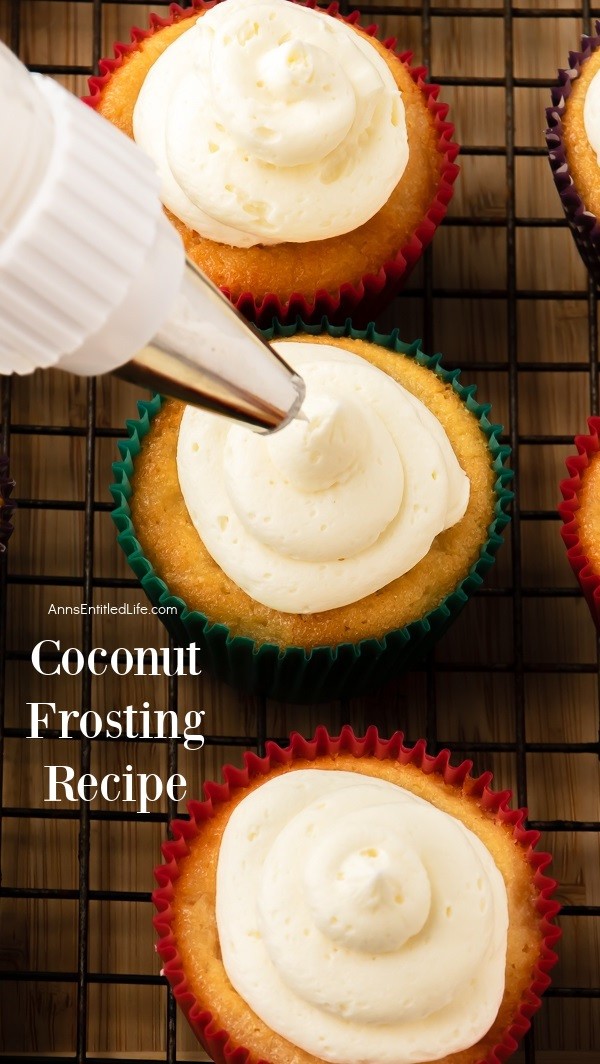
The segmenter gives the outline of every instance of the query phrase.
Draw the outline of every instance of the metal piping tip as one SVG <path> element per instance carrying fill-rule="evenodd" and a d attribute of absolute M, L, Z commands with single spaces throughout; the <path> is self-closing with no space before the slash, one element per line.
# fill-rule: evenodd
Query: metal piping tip
<path fill-rule="evenodd" d="M 305 395 L 305 385 L 301 377 L 290 369 L 290 381 L 296 393 L 296 399 L 288 410 L 281 409 L 264 399 L 202 367 L 184 356 L 155 346 L 151 344 L 138 353 L 131 361 L 116 371 L 116 375 L 129 382 L 243 423 L 256 430 L 268 433 L 282 428 L 296 417 L 306 420 L 301 410 Z"/>
<path fill-rule="evenodd" d="M 260 432 L 272 432 L 284 426 L 299 413 L 305 394 L 304 382 L 259 333 L 240 314 L 204 274 L 188 261 L 185 269 L 181 288 L 172 306 L 170 315 L 147 346 L 117 373 L 124 379 L 243 423 Z"/>

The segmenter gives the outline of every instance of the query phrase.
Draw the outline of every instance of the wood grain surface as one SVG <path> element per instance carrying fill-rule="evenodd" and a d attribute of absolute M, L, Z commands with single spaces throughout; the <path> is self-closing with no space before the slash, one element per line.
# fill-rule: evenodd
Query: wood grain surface
<path fill-rule="evenodd" d="M 587 277 L 566 227 L 518 224 L 516 234 L 516 285 L 516 365 L 510 367 L 507 299 L 505 34 L 503 20 L 480 14 L 504 7 L 501 0 L 438 0 L 430 22 L 423 22 L 423 5 L 412 0 L 401 17 L 385 11 L 392 5 L 363 3 L 386 34 L 430 61 L 433 77 L 492 79 L 484 86 L 450 84 L 443 89 L 462 145 L 499 147 L 495 156 L 466 152 L 448 221 L 437 234 L 427 274 L 420 266 L 406 291 L 380 321 L 383 327 L 398 325 L 405 340 L 424 335 L 429 349 L 442 349 L 448 362 L 464 366 L 463 380 L 478 383 L 480 398 L 493 404 L 493 417 L 529 440 L 519 446 L 520 574 L 513 570 L 510 536 L 486 585 L 497 591 L 477 597 L 437 648 L 434 669 L 404 675 L 380 696 L 316 707 L 268 704 L 267 735 L 282 738 L 295 728 L 307 734 L 320 722 L 335 730 L 348 720 L 359 730 L 374 722 L 386 734 L 401 726 L 412 740 L 436 730 L 439 742 L 460 745 L 456 760 L 473 751 L 476 770 L 493 769 L 498 787 L 516 787 L 516 728 L 522 698 L 526 741 L 593 745 L 598 739 L 598 647 L 585 605 L 578 595 L 562 549 L 556 520 L 543 515 L 555 509 L 570 438 L 584 428 L 591 406 L 590 372 L 536 371 L 535 363 L 589 362 Z M 44 807 L 44 764 L 71 764 L 78 772 L 82 746 L 77 739 L 33 741 L 10 732 L 28 727 L 27 701 L 48 699 L 65 708 L 82 708 L 81 678 L 41 678 L 27 660 L 33 646 L 42 637 L 61 639 L 63 647 L 81 645 L 81 619 L 48 616 L 49 605 L 82 602 L 88 385 L 58 372 L 12 382 L 10 453 L 20 506 L 9 551 L 8 649 L 3 791 L 2 886 L 9 889 L 0 902 L 0 967 L 16 974 L 0 990 L 0 1053 L 11 1062 L 26 1053 L 44 1061 L 75 1054 L 78 941 L 78 820 L 26 815 Z M 166 825 L 132 815 L 129 820 L 91 821 L 87 1053 L 103 1059 L 165 1061 L 167 989 L 146 982 L 159 974 L 148 896 Z M 0 0 L 0 33 L 30 65 L 89 68 L 156 8 L 122 3 Z M 584 27 L 567 0 L 520 0 L 512 27 L 513 76 L 545 82 L 514 88 L 514 134 L 517 147 L 542 149 L 548 87 Z M 205 677 L 178 683 L 179 707 L 205 709 L 208 735 L 239 737 L 240 746 L 216 741 L 199 753 L 177 752 L 192 796 L 228 762 L 240 763 L 243 747 L 257 742 L 257 702 Z M 600 821 L 600 777 L 595 752 L 531 752 L 526 755 L 528 805 L 533 821 Z M 600 1064 L 600 1010 L 598 997 L 548 997 L 535 1023 L 535 1060 L 540 1064 Z M 115 439 L 106 433 L 95 442 L 94 579 L 93 603 L 144 602 L 138 587 L 106 587 L 102 583 L 130 579 L 107 509 Z M 600 906 L 600 845 L 597 831 L 546 832 L 541 843 L 554 854 L 561 901 L 568 906 Z M 600 917 L 565 915 L 555 986 L 587 988 L 600 986 Z M 560 219 L 561 212 L 545 156 L 517 153 L 515 205 L 517 219 Z M 93 742 L 91 771 L 101 774 L 134 764 L 137 771 L 167 772 L 166 744 Z M 155 618 L 96 617 L 92 644 L 105 647 L 166 645 L 165 632 Z M 167 705 L 167 681 L 111 677 L 92 685 L 91 708 L 138 704 L 146 697 L 158 709 Z M 105 433 L 135 414 L 139 390 L 104 378 L 97 383 L 96 427 Z M 177 1020 L 177 1060 L 205 1060 L 183 1020 Z M 27 432 L 35 425 L 80 427 L 80 437 Z M 77 94 L 86 91 L 84 74 L 60 74 L 59 80 Z M 27 896 L 41 888 L 65 892 L 59 899 Z M 42 982 L 22 977 L 25 973 L 51 972 Z M 46 508 L 38 500 L 62 500 L 63 508 Z M 100 29 L 102 48 L 94 49 L 94 25 Z M 565 296 L 549 301 L 541 293 L 558 290 Z M 123 892 L 120 900 L 104 900 L 105 891 Z M 520 588 L 515 611 L 512 594 L 516 577 Z M 507 746 L 480 753 L 480 744 Z M 452 12 L 475 7 L 473 16 Z M 433 285 L 433 302 L 422 295 Z M 554 7 L 570 17 L 552 17 Z"/>

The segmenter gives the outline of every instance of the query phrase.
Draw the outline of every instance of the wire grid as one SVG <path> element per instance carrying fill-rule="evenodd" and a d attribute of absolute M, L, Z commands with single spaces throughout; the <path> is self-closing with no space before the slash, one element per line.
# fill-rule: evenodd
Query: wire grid
<path fill-rule="evenodd" d="M 431 78 L 443 86 L 499 87 L 504 90 L 505 145 L 498 146 L 463 145 L 462 156 L 488 156 L 504 166 L 506 182 L 506 216 L 452 216 L 445 225 L 504 229 L 506 256 L 506 289 L 434 288 L 431 255 L 425 254 L 421 283 L 412 286 L 408 296 L 420 299 L 424 350 L 432 351 L 432 324 L 439 299 L 506 300 L 507 363 L 469 362 L 469 370 L 506 373 L 508 382 L 509 410 L 509 441 L 518 484 L 521 448 L 525 445 L 568 444 L 572 437 L 519 432 L 519 371 L 586 374 L 589 382 L 589 411 L 599 414 L 597 295 L 591 282 L 585 290 L 530 290 L 517 287 L 517 233 L 520 228 L 564 227 L 562 218 L 517 217 L 515 186 L 516 158 L 544 156 L 544 146 L 515 146 L 515 89 L 547 87 L 551 79 L 514 76 L 514 26 L 517 19 L 580 19 L 582 31 L 589 31 L 599 11 L 586 3 L 574 8 L 517 8 L 507 1 L 498 6 L 446 7 L 424 2 L 420 8 L 385 3 L 368 6 L 368 15 L 421 17 L 421 60 L 431 69 L 432 18 L 493 19 L 504 42 L 504 74 L 500 77 L 455 77 L 433 69 Z M 91 602 L 94 588 L 126 589 L 139 587 L 134 579 L 110 579 L 94 576 L 94 515 L 110 509 L 110 504 L 95 501 L 95 458 L 99 439 L 123 437 L 123 429 L 98 425 L 97 387 L 93 380 L 87 384 L 87 421 L 85 426 L 16 424 L 11 419 L 11 382 L 1 379 L 1 453 L 9 453 L 11 435 L 83 437 L 85 441 L 85 496 L 83 501 L 19 498 L 20 509 L 67 509 L 83 511 L 84 529 L 83 576 L 45 577 L 9 573 L 8 555 L 0 556 L 0 753 L 6 738 L 25 738 L 27 729 L 4 727 L 6 663 L 29 660 L 28 654 L 7 650 L 7 593 L 9 585 L 81 587 L 82 601 Z M 150 894 L 136 891 L 94 890 L 90 888 L 90 833 L 93 820 L 137 820 L 137 814 L 93 809 L 85 802 L 77 809 L 63 811 L 0 806 L 1 818 L 52 817 L 77 820 L 79 831 L 79 877 L 77 890 L 0 887 L 0 898 L 65 899 L 78 902 L 77 970 L 73 972 L 1 970 L 0 978 L 27 981 L 77 982 L 75 1054 L 51 1055 L 56 1064 L 106 1064 L 116 1058 L 88 1053 L 88 989 L 95 983 L 165 985 L 161 976 L 92 972 L 89 963 L 90 901 L 124 901 L 147 904 Z M 528 805 L 527 753 L 600 754 L 600 742 L 527 742 L 525 724 L 525 684 L 527 674 L 538 669 L 525 661 L 523 603 L 528 598 L 576 596 L 575 588 L 523 587 L 521 529 L 523 521 L 556 521 L 554 510 L 523 509 L 516 503 L 509 535 L 512 549 L 510 587 L 482 588 L 481 595 L 509 599 L 513 626 L 513 663 L 498 663 L 495 670 L 508 673 L 513 683 L 515 739 L 508 742 L 453 741 L 453 751 L 509 754 L 515 759 L 517 804 Z M 586 300 L 587 307 L 588 359 L 575 362 L 524 362 L 517 359 L 517 300 Z M 95 73 L 100 56 L 104 0 L 79 0 L 93 8 L 93 66 L 47 64 L 33 68 L 52 75 Z M 445 744 L 437 723 L 437 666 L 432 656 L 426 665 L 426 738 L 433 753 Z M 236 734 L 207 736 L 207 745 L 253 747 L 262 753 L 268 734 L 267 704 L 258 699 L 255 736 Z M 600 822 L 555 819 L 530 821 L 530 826 L 546 832 L 600 832 Z M 176 1013 L 173 996 L 167 990 L 165 1062 L 176 1062 Z M 542 670 L 549 674 L 599 674 L 598 643 L 595 662 L 585 664 L 545 663 Z M 548 991 L 549 997 L 600 999 L 600 972 L 594 987 L 558 987 Z M 21 22 L 21 0 L 10 0 L 9 45 L 19 54 Z M 571 904 L 564 907 L 562 917 L 600 918 L 600 906 Z M 82 619 L 80 646 L 86 656 L 93 646 L 93 617 Z M 528 1064 L 536 1064 L 535 1025 L 524 1041 L 522 1059 Z M 169 775 L 178 770 L 179 740 L 167 740 Z M 90 771 L 92 741 L 81 736 L 81 773 Z M 81 706 L 90 706 L 92 676 L 84 671 L 81 682 Z M 179 683 L 176 677 L 169 679 L 168 709 L 178 711 Z M 445 673 L 482 670 L 478 664 L 443 662 Z M 145 821 L 166 823 L 178 812 L 173 802 L 165 813 L 148 813 Z M 22 1062 L 43 1060 L 43 1052 L 18 1056 Z M 351 13 L 355 5 L 341 2 L 341 13 Z M 142 1064 L 148 1057 L 127 1056 Z M 46 661 L 58 660 L 58 655 L 45 655 Z M 142 0 L 123 0 L 130 6 Z M 0 756 L 0 791 L 3 760 Z"/>

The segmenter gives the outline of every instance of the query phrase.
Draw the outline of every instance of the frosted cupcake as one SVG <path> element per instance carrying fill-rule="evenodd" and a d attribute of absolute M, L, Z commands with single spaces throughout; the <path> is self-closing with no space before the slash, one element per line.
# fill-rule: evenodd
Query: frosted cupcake
<path fill-rule="evenodd" d="M 133 46 L 118 48 L 119 59 L 103 62 L 104 76 L 91 81 L 91 104 L 139 143 L 158 165 L 167 214 L 182 236 L 188 255 L 250 317 L 268 324 L 276 313 L 281 319 L 335 312 L 344 317 L 361 301 L 372 311 L 392 295 L 444 216 L 458 169 L 452 164 L 458 149 L 451 141 L 452 128 L 445 122 L 446 108 L 436 103 L 437 89 L 423 83 L 424 70 L 415 70 L 349 18 L 282 0 L 226 0 L 213 6 L 199 4 L 185 11 L 174 7 L 168 22 L 153 18 L 150 32 L 135 32 Z"/>
<path fill-rule="evenodd" d="M 546 112 L 549 126 L 546 135 L 550 162 L 555 182 L 570 227 L 583 260 L 598 284 L 600 280 L 600 53 L 600 37 L 583 37 L 581 51 L 569 54 L 569 69 L 559 71 L 559 85 L 552 90 L 553 106 Z"/>
<path fill-rule="evenodd" d="M 489 775 L 471 780 L 466 762 L 455 769 L 448 764 L 448 750 L 428 758 L 422 742 L 405 749 L 400 732 L 384 743 L 373 728 L 360 740 L 347 728 L 334 740 L 321 728 L 311 743 L 296 735 L 286 751 L 270 743 L 266 759 L 247 753 L 245 770 L 224 769 L 225 786 L 206 785 L 207 802 L 189 804 L 191 820 L 173 824 L 174 841 L 164 845 L 166 864 L 155 870 L 160 889 L 154 894 L 164 971 L 194 1030 L 215 1062 L 290 1064 L 421 1064 L 436 1060 L 448 1064 L 490 1064 L 508 1058 L 527 1027 L 556 958 L 551 948 L 560 933 L 550 922 L 559 908 L 550 897 L 555 884 L 542 873 L 550 858 L 533 850 L 539 834 L 523 830 L 524 811 L 507 810 L 507 797 L 489 791 Z"/>
<path fill-rule="evenodd" d="M 180 642 L 197 641 L 204 649 L 206 667 L 236 685 L 290 699 L 335 697 L 381 683 L 393 672 L 409 662 L 456 616 L 491 564 L 507 519 L 509 472 L 502 466 L 507 454 L 470 389 L 465 389 L 432 358 L 390 336 L 320 325 L 300 334 L 285 326 L 275 349 L 302 374 L 307 386 L 306 421 L 298 421 L 269 438 L 174 402 L 146 404 L 141 422 L 130 425 L 131 440 L 121 447 L 125 461 L 116 466 L 115 518 L 128 559 L 153 602 L 177 604 L 179 617 L 164 619 Z"/>
<path fill-rule="evenodd" d="M 600 449 L 599 445 L 600 417 L 591 417 L 588 422 L 589 434 L 575 437 L 578 455 L 569 458 L 566 464 L 571 476 L 560 484 L 564 502 L 558 509 L 564 522 L 561 530 L 563 540 L 568 549 L 568 558 L 585 596 L 596 625 L 600 629 Z"/>

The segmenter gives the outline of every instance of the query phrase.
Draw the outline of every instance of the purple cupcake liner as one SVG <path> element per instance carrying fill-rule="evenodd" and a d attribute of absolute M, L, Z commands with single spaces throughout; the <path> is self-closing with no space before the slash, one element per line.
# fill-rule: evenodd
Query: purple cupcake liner
<path fill-rule="evenodd" d="M 545 134 L 551 168 L 556 188 L 559 194 L 566 218 L 580 254 L 596 284 L 600 284 L 600 221 L 587 208 L 576 188 L 569 167 L 563 137 L 563 119 L 573 83 L 579 75 L 586 60 L 600 48 L 600 21 L 596 21 L 596 36 L 581 36 L 581 51 L 569 52 L 569 69 L 558 70 L 558 85 L 552 89 L 552 106 L 546 109 L 548 127 Z"/>
<path fill-rule="evenodd" d="M 15 482 L 9 477 L 9 466 L 7 457 L 0 456 L 0 555 L 5 551 L 8 540 L 12 534 L 13 528 L 11 521 L 11 517 L 15 507 L 14 503 L 10 499 L 11 494 L 15 486 Z"/>

